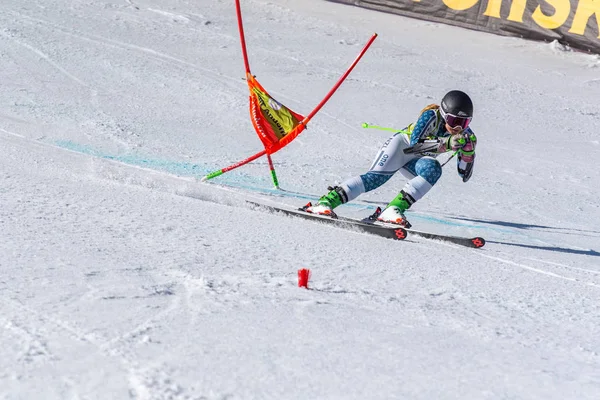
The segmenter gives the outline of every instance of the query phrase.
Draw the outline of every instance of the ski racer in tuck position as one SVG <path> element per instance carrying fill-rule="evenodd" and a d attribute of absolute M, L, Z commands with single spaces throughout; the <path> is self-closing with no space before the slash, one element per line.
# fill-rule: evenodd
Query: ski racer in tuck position
<path fill-rule="evenodd" d="M 443 97 L 439 105 L 431 104 L 424 108 L 415 123 L 411 123 L 403 132 L 397 132 L 384 143 L 368 171 L 364 174 L 347 179 L 338 186 L 333 187 L 313 205 L 309 203 L 305 208 L 306 212 L 336 217 L 333 209 L 356 198 L 362 194 L 380 187 L 399 171 L 409 179 L 400 192 L 377 217 L 379 221 L 396 224 L 409 228 L 410 224 L 406 219 L 404 212 L 428 193 L 442 175 L 442 167 L 436 157 L 440 154 L 450 151 L 457 151 L 457 170 L 464 183 L 469 180 L 473 172 L 477 139 L 470 125 L 473 115 L 473 103 L 467 94 L 458 90 L 452 90 Z M 411 148 L 414 152 L 407 150 L 408 154 L 404 150 Z"/>

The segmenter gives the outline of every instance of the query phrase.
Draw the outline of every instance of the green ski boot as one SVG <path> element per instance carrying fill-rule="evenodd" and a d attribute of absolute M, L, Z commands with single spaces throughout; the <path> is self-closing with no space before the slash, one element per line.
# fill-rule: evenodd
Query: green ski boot
<path fill-rule="evenodd" d="M 318 200 L 318 203 L 314 205 L 306 205 L 309 207 L 305 207 L 305 211 L 316 214 L 325 215 L 336 217 L 335 212 L 334 214 L 333 209 L 347 202 L 347 195 L 341 187 L 337 186 L 335 187 L 328 187 L 329 192 Z"/>
<path fill-rule="evenodd" d="M 379 215 L 377 218 L 378 221 L 389 223 L 397 224 L 410 229 L 411 225 L 405 217 L 404 212 L 415 202 L 414 198 L 402 190 L 388 205 Z"/>

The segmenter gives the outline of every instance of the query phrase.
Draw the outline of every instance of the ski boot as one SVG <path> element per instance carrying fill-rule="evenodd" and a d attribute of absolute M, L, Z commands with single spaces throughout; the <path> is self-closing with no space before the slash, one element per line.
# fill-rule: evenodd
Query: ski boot
<path fill-rule="evenodd" d="M 347 202 L 347 194 L 341 187 L 337 186 L 335 187 L 328 187 L 329 193 L 328 193 L 320 198 L 317 204 L 313 205 L 310 202 L 301 209 L 307 212 L 317 214 L 330 216 L 337 219 L 337 215 L 333 211 L 333 209 Z"/>
<path fill-rule="evenodd" d="M 381 212 L 377 218 L 377 221 L 399 225 L 405 228 L 410 228 L 411 225 L 406 218 L 404 214 L 400 208 L 395 206 L 389 206 Z"/>
<path fill-rule="evenodd" d="M 403 190 L 388 204 L 388 205 L 382 212 L 380 207 L 370 219 L 375 219 L 381 222 L 396 224 L 409 229 L 412 226 L 403 213 L 416 201 L 412 197 Z"/>

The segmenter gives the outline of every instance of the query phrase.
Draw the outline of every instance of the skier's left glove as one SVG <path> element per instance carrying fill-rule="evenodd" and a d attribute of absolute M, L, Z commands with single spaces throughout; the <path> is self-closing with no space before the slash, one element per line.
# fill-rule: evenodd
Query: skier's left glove
<path fill-rule="evenodd" d="M 470 178 L 472 174 L 474 165 L 475 155 L 475 150 L 477 139 L 474 133 L 464 134 L 465 143 L 462 147 L 458 149 L 457 166 L 458 173 L 462 178 L 463 182 L 467 182 Z"/>
<path fill-rule="evenodd" d="M 458 150 L 458 153 L 462 158 L 465 162 L 470 162 L 474 160 L 475 156 L 475 148 L 477 143 L 477 139 L 474 133 L 470 132 L 472 133 L 464 134 L 463 135 L 465 142 Z"/>
<path fill-rule="evenodd" d="M 442 142 L 444 151 L 456 151 L 466 147 L 469 149 L 467 151 L 474 149 L 476 142 L 476 138 L 473 132 L 464 132 L 456 134 L 443 138 Z"/>

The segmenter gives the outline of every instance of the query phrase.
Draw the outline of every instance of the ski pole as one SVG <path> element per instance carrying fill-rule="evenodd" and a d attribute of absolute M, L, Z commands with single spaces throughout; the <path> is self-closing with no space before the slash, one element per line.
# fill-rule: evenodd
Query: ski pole
<path fill-rule="evenodd" d="M 458 153 L 458 150 L 456 151 L 442 164 L 441 163 L 441 167 L 443 167 Z"/>
<path fill-rule="evenodd" d="M 368 123 L 364 122 L 362 125 L 363 128 L 369 128 L 387 131 L 397 132 L 405 134 L 409 134 L 411 133 L 405 130 L 399 130 L 392 128 L 384 127 L 376 125 L 372 125 Z M 442 165 L 441 163 L 441 167 L 445 166 L 453 157 L 455 157 L 458 152 L 458 150 L 457 149 Z M 409 152 L 413 152 L 409 150 L 411 148 L 408 148 Z"/>
<path fill-rule="evenodd" d="M 405 134 L 409 134 L 411 133 L 405 130 L 401 130 L 393 128 L 384 127 L 376 125 L 372 125 L 365 122 L 361 124 L 363 128 L 369 128 L 381 130 L 385 131 L 398 132 Z"/>

